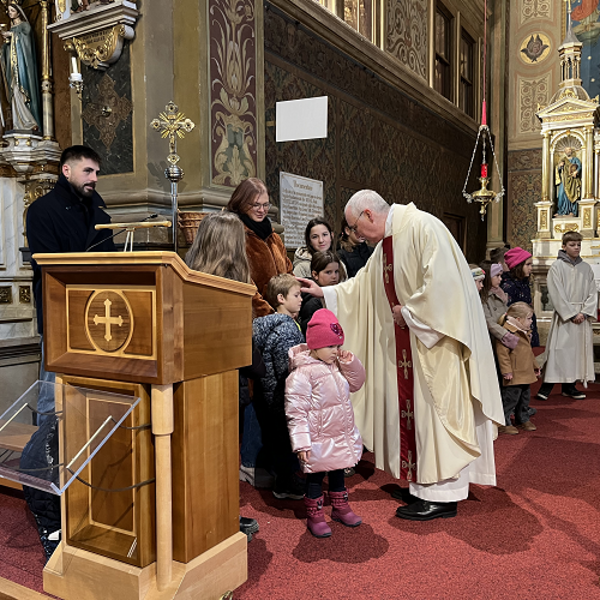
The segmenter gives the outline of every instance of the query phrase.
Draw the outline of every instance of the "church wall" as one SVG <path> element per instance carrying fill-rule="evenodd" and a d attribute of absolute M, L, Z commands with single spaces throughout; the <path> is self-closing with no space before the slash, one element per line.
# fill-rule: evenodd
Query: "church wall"
<path fill-rule="evenodd" d="M 517 0 L 511 11 L 510 24 L 508 142 L 508 172 L 506 229 L 508 243 L 532 250 L 532 240 L 536 232 L 536 212 L 533 204 L 541 200 L 541 150 L 542 146 L 541 125 L 535 114 L 540 106 L 548 105 L 559 84 L 558 49 L 564 36 L 565 3 L 549 2 L 545 0 Z"/>
<path fill-rule="evenodd" d="M 446 221 L 464 239 L 467 258 L 472 261 L 481 261 L 485 256 L 486 224 L 481 221 L 477 207 L 467 204 L 461 194 L 475 140 L 477 123 L 449 107 L 450 103 L 430 88 L 423 94 L 414 90 L 412 79 L 407 75 L 396 85 L 370 65 L 361 63 L 308 27 L 301 25 L 274 5 L 267 3 L 264 17 L 265 45 L 266 178 L 273 201 L 279 202 L 279 172 L 284 171 L 324 181 L 325 215 L 338 231 L 344 205 L 353 192 L 366 187 L 374 189 L 389 201 L 412 202 Z M 329 96 L 328 139 L 281 143 L 275 143 L 275 102 L 319 95 Z M 478 189 L 478 183 L 473 179 L 469 189 Z M 428 45 L 427 37 L 419 42 Z"/>

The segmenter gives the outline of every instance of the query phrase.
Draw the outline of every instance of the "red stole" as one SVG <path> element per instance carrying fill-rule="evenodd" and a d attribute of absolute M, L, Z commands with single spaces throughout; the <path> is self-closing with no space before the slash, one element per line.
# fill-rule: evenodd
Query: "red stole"
<path fill-rule="evenodd" d="M 396 352 L 396 364 L 400 422 L 400 479 L 411 481 L 416 481 L 416 446 L 413 395 L 414 397 L 414 385 L 413 366 L 410 342 L 410 332 L 408 326 L 401 327 L 394 323 L 394 328 Z M 400 304 L 397 297 L 394 284 L 394 261 L 392 236 L 383 238 L 383 268 L 384 288 L 391 308 Z"/>

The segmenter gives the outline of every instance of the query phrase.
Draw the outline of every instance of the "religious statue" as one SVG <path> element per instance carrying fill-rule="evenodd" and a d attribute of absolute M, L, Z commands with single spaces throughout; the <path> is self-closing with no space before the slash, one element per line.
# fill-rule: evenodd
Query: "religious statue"
<path fill-rule="evenodd" d="M 555 184 L 557 187 L 557 211 L 554 216 L 568 215 L 569 216 L 577 216 L 578 212 L 578 206 L 577 201 L 581 199 L 581 174 L 582 164 L 580 160 L 576 155 L 570 146 L 564 149 L 565 155 L 560 161 L 556 167 L 555 172 Z"/>
<path fill-rule="evenodd" d="M 4 43 L 1 49 L 0 61 L 2 72 L 2 76 L 7 98 L 12 108 L 12 130 L 33 132 L 41 130 L 41 122 L 40 81 L 39 82 L 34 38 L 31 26 L 22 8 L 14 2 L 8 2 L 7 7 L 7 13 L 11 21 L 10 31 L 0 30 Z"/>

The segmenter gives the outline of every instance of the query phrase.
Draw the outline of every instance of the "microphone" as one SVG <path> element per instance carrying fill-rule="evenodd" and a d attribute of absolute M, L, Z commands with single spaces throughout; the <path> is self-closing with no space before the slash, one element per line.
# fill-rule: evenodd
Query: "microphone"
<path fill-rule="evenodd" d="M 86 252 L 99 245 L 109 240 L 126 231 L 128 228 L 122 228 L 110 236 L 106 238 L 104 238 L 98 242 L 89 246 L 85 251 Z M 159 216 L 158 213 L 155 213 L 141 220 L 141 222 L 145 222 L 156 218 Z"/>

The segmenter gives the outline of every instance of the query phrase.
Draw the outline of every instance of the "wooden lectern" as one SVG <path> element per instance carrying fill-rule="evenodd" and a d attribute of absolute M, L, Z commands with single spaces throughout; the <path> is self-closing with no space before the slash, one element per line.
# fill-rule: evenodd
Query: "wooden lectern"
<path fill-rule="evenodd" d="M 43 269 L 45 369 L 59 373 L 59 382 L 142 398 L 138 405 L 62 498 L 63 541 L 44 569 L 44 590 L 66 600 L 217 599 L 247 579 L 246 536 L 239 531 L 238 376 L 236 369 L 251 363 L 251 301 L 255 287 L 190 270 L 174 252 L 138 252 L 134 253 L 37 254 L 34 258 Z M 86 422 L 97 422 L 111 412 L 107 402 L 89 401 L 77 415 L 64 414 L 61 420 L 69 444 L 70 432 L 86 430 Z"/>

